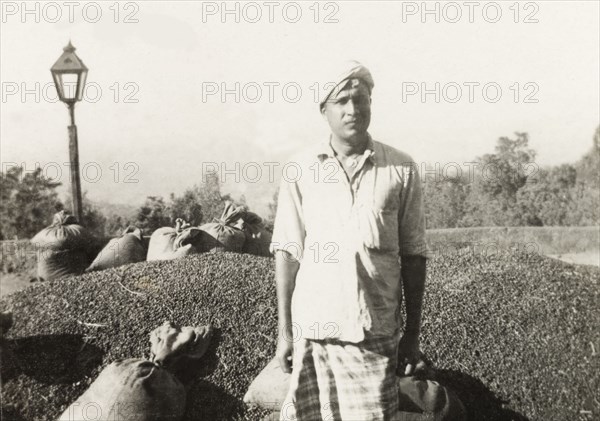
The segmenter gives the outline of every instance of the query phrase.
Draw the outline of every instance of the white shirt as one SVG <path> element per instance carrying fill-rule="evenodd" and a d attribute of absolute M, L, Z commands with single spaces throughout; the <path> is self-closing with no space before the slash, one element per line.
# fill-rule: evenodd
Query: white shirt
<path fill-rule="evenodd" d="M 402 295 L 399 255 L 418 255 L 430 257 L 425 240 L 425 223 L 421 185 L 416 165 L 411 157 L 388 145 L 373 140 L 369 137 L 367 148 L 359 159 L 350 182 L 328 141 L 322 142 L 295 156 L 286 164 L 288 175 L 282 179 L 271 249 L 288 251 L 300 264 L 292 299 L 292 312 L 293 334 L 309 339 L 334 338 L 351 342 L 363 341 L 366 330 L 375 337 L 396 335 L 401 325 L 400 310 Z"/>

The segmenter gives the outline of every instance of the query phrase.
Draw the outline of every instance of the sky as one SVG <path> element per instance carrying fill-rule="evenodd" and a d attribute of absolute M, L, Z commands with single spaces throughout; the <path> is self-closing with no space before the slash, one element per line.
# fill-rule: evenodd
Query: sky
<path fill-rule="evenodd" d="M 0 151 L 3 171 L 17 164 L 31 171 L 37 166 L 68 189 L 68 111 L 57 99 L 49 70 L 70 40 L 89 71 L 84 98 L 76 107 L 82 187 L 91 200 L 138 205 L 148 196 L 179 194 L 196 183 L 200 186 L 207 171 L 217 168 L 223 180 L 222 192 L 245 196 L 249 206 L 264 215 L 279 182 L 283 165 L 292 154 L 328 135 L 328 126 L 319 113 L 315 96 L 333 76 L 328 70 L 343 59 L 357 59 L 369 68 L 375 81 L 370 132 L 374 138 L 408 153 L 419 164 L 469 163 L 482 154 L 493 152 L 497 138 L 527 132 L 539 166 L 573 163 L 591 148 L 593 133 L 600 122 L 599 1 L 477 2 L 205 2 L 29 2 L 3 1 L 0 33 L 2 97 L 0 115 Z"/>

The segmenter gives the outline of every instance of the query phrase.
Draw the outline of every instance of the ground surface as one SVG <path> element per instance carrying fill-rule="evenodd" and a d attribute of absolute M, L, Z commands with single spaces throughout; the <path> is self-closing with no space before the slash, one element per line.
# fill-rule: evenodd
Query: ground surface
<path fill-rule="evenodd" d="M 33 285 L 37 282 L 35 281 L 32 282 L 32 278 L 26 273 L 10 273 L 6 274 L 0 274 L 0 298 Z"/>
<path fill-rule="evenodd" d="M 568 263 L 574 264 L 587 265 L 600 266 L 600 251 L 588 251 L 590 252 L 574 253 L 552 254 L 547 256 L 561 260 Z"/>
<path fill-rule="evenodd" d="M 165 320 L 187 325 L 212 323 L 217 328 L 214 341 L 194 376 L 198 377 L 188 395 L 187 420 L 259 419 L 264 413 L 246 407 L 241 401 L 248 385 L 275 353 L 276 319 L 273 259 L 228 253 L 209 253 L 169 262 L 145 262 L 34 286 L 1 299 L 0 310 L 11 310 L 15 317 L 3 350 L 2 377 L 3 420 L 52 420 L 85 390 L 103 367 L 118 358 L 141 357 L 149 352 L 148 333 Z M 591 420 L 600 417 L 600 335 L 599 268 L 574 265 L 536 255 L 513 253 L 486 255 L 468 252 L 437 256 L 429 262 L 422 347 L 437 368 L 431 377 L 454 389 L 465 404 L 472 420 Z"/>

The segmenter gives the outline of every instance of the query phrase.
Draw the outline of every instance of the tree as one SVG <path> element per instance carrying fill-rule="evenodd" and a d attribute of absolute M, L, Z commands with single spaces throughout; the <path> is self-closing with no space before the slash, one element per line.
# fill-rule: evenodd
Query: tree
<path fill-rule="evenodd" d="M 466 198 L 469 192 L 469 188 L 468 177 L 461 174 L 451 177 L 440 177 L 440 173 L 433 177 L 429 170 L 426 175 L 422 176 L 425 212 L 428 229 L 437 228 L 453 228 L 458 226 L 465 212 L 464 207 Z"/>
<path fill-rule="evenodd" d="M 570 225 L 569 220 L 574 208 L 573 198 L 576 176 L 576 168 L 568 163 L 563 165 L 540 170 L 536 175 L 536 182 L 524 185 L 517 193 L 518 225 L 549 226 Z"/>
<path fill-rule="evenodd" d="M 113 213 L 106 218 L 107 219 L 105 231 L 108 237 L 113 237 L 122 234 L 123 230 L 129 225 L 133 225 L 133 222 L 126 219 L 122 216 Z"/>
<path fill-rule="evenodd" d="M 58 198 L 56 188 L 62 184 L 54 181 L 44 175 L 41 168 L 37 168 L 32 172 L 24 173 L 23 167 L 10 167 L 6 173 L 0 172 L 0 189 L 1 195 L 0 218 L 0 239 L 11 239 L 16 236 L 20 238 L 30 238 L 43 228 L 51 224 L 54 213 L 63 209 L 63 204 Z"/>
<path fill-rule="evenodd" d="M 83 226 L 94 236 L 100 238 L 108 237 L 113 235 L 107 228 L 108 220 L 101 210 L 95 205 L 92 202 L 87 196 L 88 192 L 84 191 L 82 195 L 82 211 L 83 221 L 78 221 L 78 224 Z M 72 196 L 70 192 L 66 194 L 65 203 L 69 204 L 69 208 L 72 201 Z"/>
<path fill-rule="evenodd" d="M 495 149 L 497 153 L 491 154 L 486 154 L 478 158 L 481 170 L 480 172 L 483 191 L 493 197 L 511 201 L 515 198 L 517 191 L 527 183 L 528 175 L 528 170 L 534 162 L 536 154 L 534 150 L 528 148 L 528 135 L 525 133 L 516 133 L 518 139 L 511 139 L 507 137 L 502 137 L 499 139 Z"/>
<path fill-rule="evenodd" d="M 600 125 L 596 130 L 593 139 L 592 147 L 581 159 L 576 165 L 577 171 L 577 181 L 583 183 L 589 188 L 600 189 Z"/>
<path fill-rule="evenodd" d="M 201 205 L 203 210 L 204 220 L 201 222 L 212 222 L 214 218 L 219 218 L 222 214 L 224 206 L 225 200 L 231 200 L 231 196 L 227 195 L 223 196 L 221 193 L 220 179 L 218 174 L 216 171 L 207 174 L 205 177 L 201 186 L 194 185 L 194 188 L 197 193 L 198 201 Z"/>
<path fill-rule="evenodd" d="M 521 224 L 532 225 L 575 226 L 580 225 L 598 225 L 600 221 L 599 209 L 600 205 L 600 127 L 596 129 L 591 150 L 586 153 L 575 165 L 567 164 L 541 169 L 536 176 L 538 183 L 529 183 L 520 190 L 517 197 L 519 207 L 522 213 Z"/>
<path fill-rule="evenodd" d="M 182 218 L 193 225 L 210 222 L 221 217 L 226 202 L 230 201 L 239 206 L 240 205 L 246 207 L 246 198 L 242 195 L 239 201 L 235 201 L 229 194 L 222 194 L 220 180 L 217 172 L 212 172 L 206 175 L 201 185 L 195 185 L 191 188 L 185 190 L 182 196 L 178 197 L 171 193 L 169 207 L 169 214 L 173 224 L 176 218 Z"/>
<path fill-rule="evenodd" d="M 145 202 L 138 210 L 136 218 L 135 225 L 142 230 L 145 234 L 149 235 L 157 229 L 166 226 L 172 226 L 171 219 L 168 214 L 168 209 L 162 197 L 158 196 L 148 196 Z"/>
<path fill-rule="evenodd" d="M 465 213 L 459 224 L 463 226 L 507 226 L 518 225 L 521 219 L 517 205 L 517 192 L 528 183 L 534 181 L 530 176 L 535 172 L 537 167 L 534 161 L 536 154 L 534 150 L 528 148 L 528 134 L 516 132 L 517 139 L 502 137 L 498 140 L 494 154 L 487 154 L 477 158 L 478 168 L 479 170 L 472 181 L 472 187 L 466 200 Z"/>
<path fill-rule="evenodd" d="M 184 220 L 192 225 L 199 225 L 202 221 L 203 217 L 202 208 L 196 187 L 191 189 L 186 189 L 181 197 L 176 197 L 172 192 L 170 196 L 169 213 L 170 218 L 173 222 L 178 218 L 183 218 Z"/>
<path fill-rule="evenodd" d="M 593 139 L 592 147 L 582 158 L 576 165 L 577 177 L 576 184 L 573 195 L 576 204 L 573 216 L 578 218 L 578 225 L 600 225 L 600 126 L 598 126 L 595 132 Z"/>
<path fill-rule="evenodd" d="M 82 200 L 83 216 L 84 221 L 83 221 L 82 225 L 87 228 L 92 235 L 96 237 L 106 237 L 112 235 L 107 230 L 107 219 L 102 213 L 99 209 L 98 209 L 88 200 L 84 197 Z"/>

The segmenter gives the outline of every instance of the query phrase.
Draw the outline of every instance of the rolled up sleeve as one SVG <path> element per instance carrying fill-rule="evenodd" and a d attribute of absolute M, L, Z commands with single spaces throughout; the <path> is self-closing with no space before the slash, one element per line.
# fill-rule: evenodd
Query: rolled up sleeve
<path fill-rule="evenodd" d="M 402 171 L 404 175 L 404 184 L 400 198 L 399 223 L 398 227 L 399 231 L 399 240 L 400 256 L 422 256 L 426 258 L 431 258 L 432 254 L 426 243 L 425 224 L 425 216 L 423 198 L 423 191 L 416 163 L 411 163 L 403 166 Z"/>
<path fill-rule="evenodd" d="M 282 179 L 279 190 L 276 215 L 272 240 L 270 246 L 270 250 L 273 255 L 278 250 L 287 251 L 295 260 L 300 261 L 303 255 L 305 235 L 306 237 L 305 222 L 302 207 L 302 196 L 297 182 Z"/>

